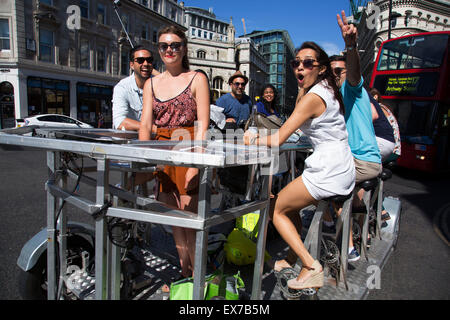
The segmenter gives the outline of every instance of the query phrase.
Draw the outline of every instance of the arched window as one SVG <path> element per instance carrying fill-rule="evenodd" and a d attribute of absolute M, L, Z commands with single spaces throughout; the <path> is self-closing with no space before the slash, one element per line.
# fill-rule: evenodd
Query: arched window
<path fill-rule="evenodd" d="M 197 53 L 197 58 L 202 59 L 206 59 L 206 51 L 202 50 L 198 50 Z"/>
<path fill-rule="evenodd" d="M 215 79 L 214 77 L 213 83 L 213 87 L 214 89 L 223 90 L 223 86 L 224 80 L 220 77 L 216 77 Z"/>

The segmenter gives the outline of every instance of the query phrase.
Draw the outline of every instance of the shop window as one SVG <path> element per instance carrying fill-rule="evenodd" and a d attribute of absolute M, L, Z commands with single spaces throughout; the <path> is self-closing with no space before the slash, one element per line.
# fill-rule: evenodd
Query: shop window
<path fill-rule="evenodd" d="M 45 114 L 49 113 L 54 114 L 59 114 L 70 115 L 70 104 L 69 81 L 32 77 L 28 77 L 27 81 L 28 103 L 28 115 L 30 116 L 38 114 Z"/>
<path fill-rule="evenodd" d="M 112 105 L 111 101 L 112 99 L 113 87 L 101 85 L 79 82 L 81 83 L 77 83 L 77 119 L 83 122 L 90 124 L 95 127 L 98 127 L 100 114 L 103 116 L 103 128 L 112 128 Z"/>
<path fill-rule="evenodd" d="M 11 83 L 7 82 L 2 82 L 0 85 L 0 129 L 11 128 L 15 127 L 15 117 L 14 92 L 14 88 Z"/>

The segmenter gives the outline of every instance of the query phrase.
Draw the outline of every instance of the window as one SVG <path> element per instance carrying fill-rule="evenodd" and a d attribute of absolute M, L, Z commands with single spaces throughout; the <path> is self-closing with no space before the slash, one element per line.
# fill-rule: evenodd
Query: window
<path fill-rule="evenodd" d="M 206 57 L 206 51 L 202 50 L 198 50 L 197 53 L 197 58 L 201 59 L 205 59 Z"/>
<path fill-rule="evenodd" d="M 157 31 L 156 28 L 153 32 L 153 34 L 152 39 L 153 43 L 157 43 Z"/>
<path fill-rule="evenodd" d="M 123 75 L 128 76 L 130 67 L 129 66 L 129 51 L 127 50 L 122 50 L 121 55 L 121 75 Z"/>
<path fill-rule="evenodd" d="M 48 5 L 52 5 L 52 0 L 40 0 L 40 3 L 44 3 Z"/>
<path fill-rule="evenodd" d="M 191 30 L 191 35 L 194 36 L 195 36 L 195 32 L 196 30 L 197 29 L 193 28 Z"/>
<path fill-rule="evenodd" d="M 0 51 L 5 50 L 10 50 L 10 37 L 9 24 L 9 20 L 7 19 L 0 19 Z"/>
<path fill-rule="evenodd" d="M 201 30 L 198 30 L 197 36 L 200 37 L 201 37 Z"/>
<path fill-rule="evenodd" d="M 54 36 L 52 31 L 47 30 L 43 29 L 40 29 L 39 34 L 39 60 L 49 62 L 54 62 L 53 55 Z"/>
<path fill-rule="evenodd" d="M 223 90 L 223 84 L 224 82 L 222 78 L 220 77 L 216 77 L 215 79 L 214 77 L 213 83 L 213 87 L 214 89 Z"/>
<path fill-rule="evenodd" d="M 98 3 L 97 6 L 97 22 L 100 24 L 106 24 L 106 9 L 104 4 L 100 3 Z"/>
<path fill-rule="evenodd" d="M 123 23 L 126 31 L 129 32 L 129 18 L 127 14 L 122 14 L 121 17 Z"/>
<path fill-rule="evenodd" d="M 148 7 L 148 0 L 141 0 L 141 3 L 144 7 Z"/>
<path fill-rule="evenodd" d="M 147 24 L 143 24 L 141 27 L 141 37 L 144 39 L 148 39 L 148 26 Z"/>
<path fill-rule="evenodd" d="M 80 68 L 89 69 L 90 67 L 90 59 L 89 40 L 85 39 L 81 39 L 80 46 Z"/>
<path fill-rule="evenodd" d="M 80 8 L 81 16 L 87 19 L 89 18 L 89 0 L 80 0 Z"/>
<path fill-rule="evenodd" d="M 160 0 L 153 0 L 153 9 L 155 12 L 159 12 L 160 10 Z"/>
<path fill-rule="evenodd" d="M 97 48 L 97 71 L 104 72 L 106 71 L 106 50 L 104 46 L 100 46 L 98 47 Z"/>

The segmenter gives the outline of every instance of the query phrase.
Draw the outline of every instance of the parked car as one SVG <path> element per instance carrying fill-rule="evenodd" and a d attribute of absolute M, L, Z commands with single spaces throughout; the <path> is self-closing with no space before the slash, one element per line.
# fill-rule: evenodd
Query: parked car
<path fill-rule="evenodd" d="M 44 126 L 49 127 L 56 127 L 79 128 L 93 128 L 93 126 L 67 116 L 58 114 L 45 114 L 41 115 L 37 115 L 23 119 L 17 119 L 16 122 L 17 127 L 32 125 Z"/>

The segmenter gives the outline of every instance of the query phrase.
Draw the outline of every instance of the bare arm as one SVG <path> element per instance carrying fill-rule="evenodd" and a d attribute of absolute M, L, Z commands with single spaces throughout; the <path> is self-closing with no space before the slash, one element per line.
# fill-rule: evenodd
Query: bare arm
<path fill-rule="evenodd" d="M 193 93 L 196 101 L 197 107 L 197 112 L 198 126 L 196 135 L 194 140 L 205 140 L 207 129 L 208 131 L 210 120 L 210 98 L 209 85 L 207 79 L 205 75 L 199 72 L 195 77 L 193 84 Z"/>
<path fill-rule="evenodd" d="M 346 16 L 344 11 L 342 11 L 342 20 L 338 13 L 337 18 L 338 24 L 341 30 L 343 39 L 345 43 L 347 50 L 346 60 L 347 74 L 347 80 L 351 86 L 355 87 L 360 83 L 361 79 L 361 72 L 360 59 L 359 54 L 357 48 L 357 29 L 353 24 L 349 24 Z"/>
<path fill-rule="evenodd" d="M 265 137 L 261 137 L 256 140 L 256 144 L 260 144 L 275 147 L 282 144 L 307 120 L 311 118 L 315 118 L 319 116 L 324 112 L 326 107 L 324 102 L 318 95 L 310 93 L 304 96 L 301 100 L 297 102 L 296 106 L 292 114 L 278 131 L 273 135 Z M 245 133 L 244 138 L 244 144 L 250 144 L 251 136 Z"/>
<path fill-rule="evenodd" d="M 151 134 L 153 123 L 153 116 L 152 105 L 153 101 L 152 96 L 153 96 L 151 83 L 152 79 L 150 79 L 145 82 L 143 93 L 143 108 L 142 112 L 140 125 L 139 130 L 139 140 L 151 140 Z"/>
<path fill-rule="evenodd" d="M 379 117 L 378 113 L 374 105 L 371 102 L 372 117 L 372 121 L 374 121 L 378 119 Z"/>

